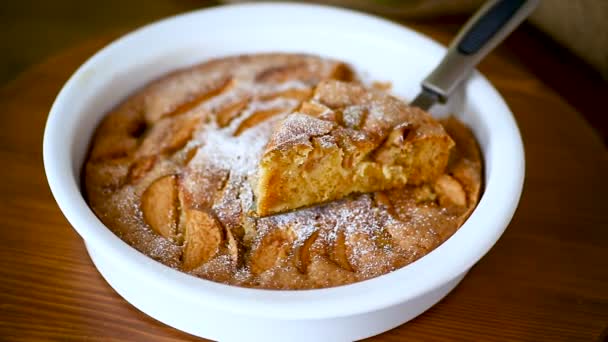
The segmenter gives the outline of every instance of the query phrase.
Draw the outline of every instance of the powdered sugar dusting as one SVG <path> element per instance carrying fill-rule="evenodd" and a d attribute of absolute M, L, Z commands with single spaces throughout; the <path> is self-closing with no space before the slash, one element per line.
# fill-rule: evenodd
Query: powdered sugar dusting
<path fill-rule="evenodd" d="M 321 136 L 330 132 L 335 126 L 333 123 L 315 118 L 304 114 L 294 113 L 287 117 L 280 127 L 280 129 L 273 134 L 268 144 L 268 149 L 281 149 L 294 143 L 308 143 L 311 137 Z"/>
<path fill-rule="evenodd" d="M 204 146 L 199 150 L 196 156 L 191 162 L 191 167 L 196 167 L 197 163 L 213 162 L 217 167 L 224 169 L 239 175 L 247 175 L 255 170 L 258 159 L 262 152 L 266 142 L 260 132 L 251 130 L 235 138 L 228 129 L 222 130 L 208 130 L 206 133 Z"/>

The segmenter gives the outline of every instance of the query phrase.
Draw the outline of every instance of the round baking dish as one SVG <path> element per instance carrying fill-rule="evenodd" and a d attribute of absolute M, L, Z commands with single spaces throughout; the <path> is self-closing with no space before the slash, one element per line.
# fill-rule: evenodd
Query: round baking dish
<path fill-rule="evenodd" d="M 100 222 L 83 199 L 80 187 L 80 173 L 90 138 L 103 115 L 125 97 L 146 83 L 172 70 L 219 56 L 261 52 L 306 52 L 347 61 L 371 79 L 392 82 L 394 93 L 407 99 L 413 97 L 419 89 L 419 83 L 441 58 L 445 49 L 429 39 L 406 28 L 375 17 L 351 11 L 322 6 L 272 3 L 227 6 L 198 11 L 164 20 L 133 32 L 104 48 L 79 68 L 65 85 L 52 106 L 45 131 L 43 151 L 46 174 L 54 197 L 67 219 L 84 240 L 91 257 L 101 274 L 116 291 L 137 308 L 160 321 L 191 334 L 218 340 L 322 340 L 335 341 L 359 339 L 377 334 L 402 324 L 428 309 L 454 288 L 472 266 L 492 247 L 509 223 L 520 197 L 524 175 L 524 154 L 518 128 L 505 102 L 485 78 L 476 73 L 460 88 L 448 104 L 434 109 L 437 116 L 451 111 L 472 128 L 481 146 L 485 164 L 485 191 L 474 213 L 453 236 L 431 253 L 410 265 L 386 275 L 362 282 L 333 288 L 301 291 L 273 291 L 234 287 L 196 278 L 167 267 L 140 253 L 122 241 Z"/>

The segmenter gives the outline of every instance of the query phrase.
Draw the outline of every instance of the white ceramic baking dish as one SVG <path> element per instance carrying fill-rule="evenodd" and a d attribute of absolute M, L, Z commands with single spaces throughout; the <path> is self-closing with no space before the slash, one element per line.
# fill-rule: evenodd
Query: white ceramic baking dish
<path fill-rule="evenodd" d="M 377 334 L 402 324 L 423 312 L 436 303 L 458 284 L 469 270 L 495 243 L 509 223 L 519 200 L 524 176 L 524 154 L 518 128 L 505 102 L 485 78 L 476 72 L 458 91 L 448 105 L 435 110 L 437 115 L 451 111 L 472 128 L 481 145 L 485 164 L 485 190 L 478 206 L 468 220 L 450 239 L 426 256 L 409 266 L 377 278 L 350 285 L 318 290 L 294 291 L 257 290 L 224 285 L 196 278 L 169 268 L 141 254 L 118 238 L 100 222 L 84 201 L 80 187 L 80 172 L 92 133 L 106 111 L 144 84 L 172 70 L 220 56 L 260 52 L 303 52 L 341 59 L 349 62 L 371 79 L 392 82 L 394 93 L 407 99 L 418 93 L 420 80 L 435 66 L 445 51 L 440 45 L 406 28 L 378 18 L 350 11 L 321 6 L 272 3 L 216 7 L 170 18 L 142 28 L 114 42 L 96 54 L 77 70 L 61 91 L 51 109 L 44 136 L 44 165 L 52 193 L 69 222 L 82 237 L 93 261 L 102 275 L 119 294 L 140 310 L 162 322 L 195 335 L 218 340 L 337 341 L 359 339 Z"/>

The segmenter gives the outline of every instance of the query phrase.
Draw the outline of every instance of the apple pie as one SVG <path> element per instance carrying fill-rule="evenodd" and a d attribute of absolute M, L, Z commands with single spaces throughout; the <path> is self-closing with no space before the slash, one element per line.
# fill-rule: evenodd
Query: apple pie
<path fill-rule="evenodd" d="M 481 191 L 481 161 L 479 149 L 471 132 L 454 117 L 440 121 L 377 88 L 365 86 L 345 62 L 310 55 L 271 53 L 220 58 L 173 72 L 140 89 L 108 113 L 95 131 L 83 172 L 86 198 L 99 219 L 126 243 L 163 264 L 205 279 L 240 286 L 277 289 L 299 289 L 329 287 L 365 280 L 398 269 L 425 255 L 452 235 L 474 209 Z"/>

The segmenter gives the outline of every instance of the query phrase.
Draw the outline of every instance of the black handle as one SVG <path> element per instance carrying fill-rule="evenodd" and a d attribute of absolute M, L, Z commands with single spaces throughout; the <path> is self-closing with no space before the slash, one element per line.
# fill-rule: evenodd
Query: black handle
<path fill-rule="evenodd" d="M 525 2 L 525 0 L 502 0 L 497 3 L 480 18 L 463 38 L 457 48 L 460 53 L 467 55 L 475 53 L 490 39 L 494 36 L 504 24 L 506 22 L 510 19 Z"/>

